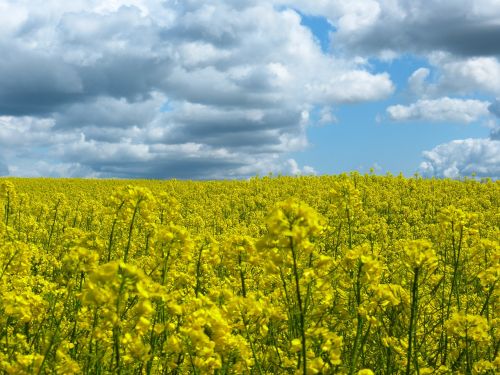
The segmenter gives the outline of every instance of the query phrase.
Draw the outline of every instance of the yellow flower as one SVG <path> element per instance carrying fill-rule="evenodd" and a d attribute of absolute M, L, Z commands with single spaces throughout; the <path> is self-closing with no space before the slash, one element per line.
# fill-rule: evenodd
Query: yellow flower
<path fill-rule="evenodd" d="M 294 352 L 298 352 L 300 351 L 302 346 L 301 344 L 301 340 L 297 338 L 295 339 L 293 339 L 291 343 L 291 351 Z"/>
<path fill-rule="evenodd" d="M 406 255 L 407 259 L 407 265 L 412 269 L 418 268 L 425 267 L 432 270 L 437 266 L 438 259 L 434 250 L 431 242 L 427 240 L 422 239 L 418 240 L 405 241 L 403 244 L 404 251 Z"/>

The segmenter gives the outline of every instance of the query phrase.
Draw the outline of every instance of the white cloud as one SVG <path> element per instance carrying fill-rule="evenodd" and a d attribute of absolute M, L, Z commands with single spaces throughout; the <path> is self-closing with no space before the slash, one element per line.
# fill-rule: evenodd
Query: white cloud
<path fill-rule="evenodd" d="M 4 22 L 0 11 L 0 41 L 0 115 L 4 121 L 0 126 L 1 154 L 12 173 L 23 173 L 21 169 L 31 164 L 30 173 L 152 177 L 182 176 L 186 177 L 245 176 L 265 169 L 306 173 L 314 172 L 311 167 L 300 167 L 288 161 L 287 153 L 303 149 L 307 144 L 306 129 L 310 120 L 306 115 L 311 108 L 384 99 L 394 91 L 394 85 L 387 73 L 370 73 L 364 59 L 353 59 L 325 54 L 309 29 L 302 25 L 300 15 L 292 9 L 274 7 L 279 2 L 251 1 L 200 1 L 166 2 L 158 0 L 76 0 L 71 2 L 31 0 L 0 1 L 0 9 L 5 9 L 12 17 Z M 336 3 L 343 27 L 356 29 L 374 22 L 376 2 L 366 1 L 371 8 L 340 2 Z M 16 152 L 16 147 L 22 147 L 23 153 Z"/>
<path fill-rule="evenodd" d="M 432 100 L 422 99 L 408 106 L 400 105 L 391 106 L 387 108 L 387 112 L 391 120 L 398 121 L 408 121 L 412 120 L 416 121 L 449 122 L 469 123 L 474 122 L 489 114 L 488 107 L 491 103 L 472 99 L 456 99 L 446 97 Z"/>
<path fill-rule="evenodd" d="M 382 10 L 380 2 L 373 0 L 344 1 L 340 0 L 318 0 L 314 1 L 302 0 L 284 0 L 275 2 L 286 5 L 292 5 L 307 14 L 321 15 L 326 17 L 344 32 L 355 31 L 361 29 L 368 28 L 374 24 L 378 19 Z"/>
<path fill-rule="evenodd" d="M 459 57 L 443 52 L 432 52 L 428 57 L 430 68 L 419 68 L 412 73 L 408 80 L 408 87 L 409 93 L 416 97 L 423 98 L 433 98 L 443 96 L 474 96 L 478 94 L 496 96 L 500 96 L 500 63 L 496 57 Z"/>
<path fill-rule="evenodd" d="M 100 177 L 93 170 L 78 163 L 67 163 L 49 162 L 41 160 L 43 161 L 37 161 L 33 163 L 24 163 L 21 161 L 17 164 L 11 165 L 9 169 L 11 175 L 23 177 L 72 177 L 87 178 Z"/>
<path fill-rule="evenodd" d="M 52 133 L 55 122 L 52 118 L 39 118 L 28 116 L 19 117 L 9 116 L 0 116 L 0 144 L 3 150 L 28 150 L 34 147 L 46 147 L 54 144 L 70 142 L 75 139 L 78 139 L 78 135 L 63 133 Z M 52 137 L 47 135 L 52 134 Z"/>
<path fill-rule="evenodd" d="M 12 173 L 147 177 L 235 177 L 271 171 L 310 173 L 314 168 L 298 166 L 287 154 L 307 147 L 307 127 L 314 117 L 308 112 L 319 110 L 319 123 L 336 121 L 330 109 L 344 104 L 383 100 L 395 92 L 390 75 L 374 70 L 368 62 L 373 55 L 388 61 L 406 53 L 416 53 L 428 59 L 429 66 L 416 70 L 408 80 L 409 92 L 414 95 L 413 104 L 390 106 L 387 115 L 395 121 L 416 120 L 470 123 L 496 112 L 497 105 L 469 98 L 477 93 L 500 97 L 500 23 L 500 4 L 494 0 L 362 0 L 356 1 L 334 0 L 216 0 L 209 2 L 198 0 L 173 1 L 151 0 L 0 0 L 0 157 L 4 166 Z M 325 16 L 334 27 L 331 52 L 325 54 L 310 30 L 302 24 L 300 15 L 293 8 L 306 14 Z M 466 95 L 468 99 L 451 98 Z"/>
<path fill-rule="evenodd" d="M 420 164 L 420 171 L 424 176 L 433 177 L 431 176 L 455 178 L 465 176 L 471 176 L 473 173 L 480 177 L 485 177 L 500 178 L 500 141 L 486 138 L 471 138 L 463 140 L 456 140 L 436 146 L 433 150 L 423 152 L 424 161 Z"/>
<path fill-rule="evenodd" d="M 490 132 L 490 139 L 500 141 L 500 127 L 498 124 L 497 126 L 493 128 Z"/>
<path fill-rule="evenodd" d="M 315 102 L 336 103 L 353 103 L 357 102 L 381 100 L 389 96 L 394 90 L 394 86 L 391 81 L 389 75 L 385 73 L 374 75 L 365 71 L 357 70 L 346 72 L 334 77 L 324 79 L 319 82 L 315 82 L 306 84 L 307 89 L 311 91 L 311 95 Z"/>
<path fill-rule="evenodd" d="M 321 109 L 319 116 L 319 123 L 323 125 L 325 124 L 329 124 L 338 123 L 338 121 L 337 117 L 333 114 L 333 109 L 330 107 L 326 106 L 322 108 Z"/>
<path fill-rule="evenodd" d="M 287 162 L 287 168 L 282 168 L 285 170 L 285 174 L 287 172 L 293 175 L 314 175 L 317 173 L 312 166 L 307 166 L 307 165 L 302 168 L 301 169 L 295 159 L 288 159 Z"/>
<path fill-rule="evenodd" d="M 285 1 L 281 3 L 291 3 L 306 13 L 326 16 L 337 29 L 333 42 L 334 48 L 341 48 L 344 52 L 353 54 L 387 56 L 394 52 L 398 53 L 413 52 L 424 54 L 434 51 L 448 51 L 457 55 L 471 56 L 478 55 L 497 55 L 500 51 L 500 47 L 497 41 L 500 39 L 500 2 L 493 0 L 480 0 L 476 1 L 460 0 L 365 0 L 358 1 L 326 0 L 321 1 L 295 0 Z"/>
<path fill-rule="evenodd" d="M 427 89 L 428 84 L 426 81 L 430 74 L 430 70 L 427 68 L 419 68 L 412 73 L 408 80 L 408 85 L 409 89 L 414 95 L 419 96 L 425 96 Z"/>
<path fill-rule="evenodd" d="M 9 2 L 1 1 L 0 4 L 0 38 L 7 38 L 11 36 L 16 33 L 19 29 L 26 21 L 28 17 L 28 12 L 24 9 L 19 7 L 14 4 Z"/>
<path fill-rule="evenodd" d="M 488 108 L 491 113 L 499 118 L 500 118 L 500 100 L 498 99 L 496 99 Z"/>
<path fill-rule="evenodd" d="M 454 92 L 467 94 L 472 93 L 483 92 L 495 95 L 500 95 L 500 63 L 496 57 L 475 57 L 464 59 L 441 54 L 434 54 L 429 61 L 440 68 L 441 76 L 436 84 L 438 90 L 442 92 Z"/>

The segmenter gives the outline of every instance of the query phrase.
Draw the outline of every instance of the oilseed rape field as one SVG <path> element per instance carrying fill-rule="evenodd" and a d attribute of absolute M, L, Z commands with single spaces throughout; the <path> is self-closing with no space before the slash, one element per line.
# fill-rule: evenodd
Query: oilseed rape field
<path fill-rule="evenodd" d="M 54 179 L 0 179 L 0 372 L 8 374 L 472 374 L 500 374 L 499 278 L 500 274 L 500 183 L 489 180 L 445 180 L 353 174 L 315 177 L 264 177 L 241 181 L 149 181 Z"/>

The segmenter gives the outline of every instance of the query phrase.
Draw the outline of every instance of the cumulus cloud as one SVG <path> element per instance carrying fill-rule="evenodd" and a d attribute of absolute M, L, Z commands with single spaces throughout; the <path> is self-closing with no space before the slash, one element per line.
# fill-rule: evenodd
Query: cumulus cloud
<path fill-rule="evenodd" d="M 408 80 L 408 87 L 409 93 L 416 97 L 425 98 L 456 95 L 459 96 L 471 96 L 479 94 L 484 94 L 497 96 L 500 95 L 500 64 L 496 58 L 485 57 L 461 58 L 447 54 L 440 53 L 430 54 L 429 61 L 432 68 L 432 80 L 431 77 L 431 69 L 427 68 L 420 68 L 414 71 L 410 76 Z"/>
<path fill-rule="evenodd" d="M 316 173 L 315 169 L 313 167 L 309 166 L 305 166 L 301 169 L 298 164 L 294 159 L 288 159 L 287 162 L 289 169 L 291 174 L 296 175 L 304 175 L 302 174 L 309 175 L 315 175 Z"/>
<path fill-rule="evenodd" d="M 37 161 L 33 163 L 26 163 L 22 160 L 9 168 L 11 175 L 22 177 L 55 177 L 84 178 L 88 178 L 99 177 L 98 174 L 93 171 L 87 166 L 83 166 L 78 163 L 65 163 L 57 162 Z"/>
<path fill-rule="evenodd" d="M 498 139 L 486 138 L 470 138 L 462 140 L 455 140 L 448 143 L 441 144 L 429 151 L 424 151 L 423 154 L 424 161 L 420 164 L 420 172 L 425 176 L 429 176 L 456 178 L 464 176 L 470 176 L 474 173 L 479 177 L 489 177 L 497 179 L 500 178 L 500 142 Z"/>
<path fill-rule="evenodd" d="M 500 97 L 500 64 L 498 58 L 500 54 L 500 22 L 500 2 L 493 0 L 468 1 L 464 0 L 396 0 L 392 1 L 374 0 L 365 0 L 353 2 L 339 1 L 318 1 L 294 0 L 295 5 L 308 15 L 326 15 L 336 31 L 331 34 L 332 49 L 351 56 L 376 57 L 390 60 L 409 55 L 423 57 L 427 64 L 415 70 L 408 79 L 407 94 L 414 103 L 407 105 L 395 105 L 387 108 L 387 116 L 394 121 L 414 120 L 419 121 L 473 123 L 491 114 L 500 117 L 500 107 L 496 101 L 491 104 L 483 98 L 487 96 Z M 481 176 L 500 176 L 499 130 L 497 125 L 492 131 L 489 138 L 457 140 L 437 146 L 429 151 L 425 151 L 421 171 L 428 176 L 453 177 L 468 175 L 474 172 Z M 469 99 L 481 95 L 481 100 Z M 490 119 L 489 126 L 494 123 Z"/>
<path fill-rule="evenodd" d="M 447 51 L 455 55 L 468 56 L 494 56 L 500 54 L 500 24 L 498 20 L 500 16 L 500 2 L 493 0 L 479 0 L 475 1 L 461 0 L 403 0 L 385 1 L 381 0 L 343 1 L 339 0 L 323 1 L 294 0 L 294 4 L 306 12 L 328 16 L 329 20 L 337 29 L 333 39 L 333 47 L 341 48 L 348 53 L 361 54 L 390 55 L 390 52 L 398 53 L 411 52 L 423 54 L 438 50 Z"/>
<path fill-rule="evenodd" d="M 498 126 L 494 128 L 490 131 L 490 139 L 500 141 L 500 126 Z"/>
<path fill-rule="evenodd" d="M 329 107 L 324 107 L 320 109 L 319 117 L 319 124 L 323 125 L 337 123 L 338 121 L 337 117 L 333 114 L 333 109 Z"/>
<path fill-rule="evenodd" d="M 408 87 L 411 93 L 417 96 L 426 96 L 426 91 L 428 91 L 428 85 L 427 80 L 430 74 L 430 70 L 427 68 L 419 68 L 412 73 L 408 80 Z"/>
<path fill-rule="evenodd" d="M 392 1 L 376 0 L 366 0 L 351 2 L 338 0 L 328 1 L 316 1 L 296 0 L 292 3 L 306 14 L 326 16 L 335 29 L 331 36 L 332 49 L 351 56 L 374 57 L 391 60 L 404 56 L 418 56 L 426 60 L 427 66 L 420 67 L 412 73 L 408 80 L 408 92 L 415 99 L 432 99 L 455 96 L 464 97 L 483 95 L 500 96 L 500 44 L 496 41 L 500 40 L 500 2 L 493 0 L 468 1 L 464 0 L 396 0 Z M 419 106 L 415 105 L 408 109 L 398 107 L 394 108 L 394 114 L 412 116 L 425 120 L 426 116 L 418 115 Z M 457 121 L 468 121 L 469 116 L 460 111 Z"/>
<path fill-rule="evenodd" d="M 289 7 L 276 7 L 279 2 L 249 1 L 199 1 L 167 2 L 156 0 L 76 0 L 71 2 L 31 0 L 0 1 L 0 133 L 1 154 L 11 173 L 21 175 L 45 175 L 202 178 L 241 177 L 270 171 L 292 173 L 312 173 L 312 167 L 301 167 L 287 158 L 287 153 L 303 149 L 307 144 L 308 111 L 312 108 L 384 99 L 395 90 L 388 73 L 371 73 L 365 64 L 353 59 L 325 54 L 309 29 L 302 25 L 300 15 Z M 356 17 L 347 17 L 343 22 L 351 27 L 368 22 L 363 13 Z"/>
<path fill-rule="evenodd" d="M 407 81 L 413 104 L 390 106 L 386 113 L 393 120 L 449 121 L 469 123 L 499 112 L 497 103 L 470 99 L 478 93 L 500 98 L 500 44 L 500 5 L 494 0 L 391 1 L 373 0 L 346 1 L 264 0 L 167 1 L 155 0 L 0 0 L 0 158 L 11 174 L 23 175 L 210 178 L 248 176 L 257 173 L 313 173 L 313 168 L 296 164 L 288 154 L 307 147 L 307 128 L 314 119 L 323 124 L 337 121 L 330 110 L 344 104 L 383 100 L 394 93 L 396 87 L 388 74 L 377 70 L 368 64 L 370 57 L 392 59 L 407 53 L 419 54 L 427 59 L 428 65 L 416 70 Z M 300 13 L 325 17 L 332 26 L 331 38 L 332 48 L 325 52 L 310 30 L 302 24 Z"/>
<path fill-rule="evenodd" d="M 458 94 L 475 94 L 479 92 L 495 95 L 500 95 L 500 64 L 497 58 L 493 57 L 480 57 L 458 58 L 448 54 L 436 53 L 430 56 L 430 63 L 437 67 L 439 71 L 439 77 L 431 90 L 442 92 L 454 92 Z"/>
<path fill-rule="evenodd" d="M 490 112 L 491 113 L 497 117 L 499 117 L 500 119 L 500 100 L 496 99 L 488 108 L 488 109 Z"/>
<path fill-rule="evenodd" d="M 390 119 L 395 121 L 422 120 L 436 122 L 451 122 L 470 123 L 478 120 L 483 117 L 488 115 L 490 103 L 471 99 L 457 99 L 445 97 L 431 100 L 422 99 L 407 106 L 401 105 L 396 105 L 386 108 Z"/>

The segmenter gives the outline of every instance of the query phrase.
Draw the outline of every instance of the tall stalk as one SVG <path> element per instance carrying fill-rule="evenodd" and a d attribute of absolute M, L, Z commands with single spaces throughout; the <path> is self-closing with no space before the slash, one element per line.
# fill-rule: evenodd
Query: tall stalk
<path fill-rule="evenodd" d="M 300 290 L 299 278 L 297 260 L 297 252 L 294 245 L 292 238 L 290 236 L 290 248 L 292 253 L 293 263 L 293 272 L 296 290 L 298 307 L 299 311 L 299 326 L 301 338 L 301 348 L 302 366 L 303 374 L 306 375 L 307 373 L 306 343 L 305 326 L 305 312 L 303 308 L 302 298 Z"/>
<path fill-rule="evenodd" d="M 123 206 L 125 202 L 126 201 L 122 201 L 117 210 L 115 214 L 116 215 L 113 221 L 113 223 L 111 229 L 109 238 L 108 247 L 107 252 L 108 250 L 107 258 L 108 263 L 111 259 L 111 255 L 113 242 L 114 233 L 115 229 L 118 219 L 117 215 Z"/>
<path fill-rule="evenodd" d="M 359 356 L 362 333 L 364 323 L 363 318 L 359 312 L 357 314 L 357 324 L 355 340 L 353 350 L 352 359 L 350 365 L 349 375 L 353 375 L 356 369 Z M 359 261 L 356 279 L 355 291 L 356 303 L 356 309 L 361 305 L 361 287 L 360 276 L 362 268 L 362 263 Z"/>
<path fill-rule="evenodd" d="M 128 258 L 128 256 L 131 244 L 132 236 L 133 229 L 136 216 L 139 209 L 139 206 L 143 198 L 139 198 L 134 208 L 134 210 L 130 224 L 129 228 L 128 239 L 127 245 L 124 252 L 124 262 L 127 262 Z"/>
<path fill-rule="evenodd" d="M 10 194 L 7 190 L 7 201 L 5 207 L 5 225 L 8 226 L 9 219 L 10 203 Z"/>
<path fill-rule="evenodd" d="M 54 214 L 52 223 L 51 227 L 47 244 L 47 250 L 51 249 L 50 248 L 51 243 L 54 230 L 56 221 L 57 221 L 58 210 L 59 208 L 60 200 L 58 200 L 55 206 L 54 211 L 55 211 Z"/>
<path fill-rule="evenodd" d="M 412 285 L 411 304 L 410 320 L 408 332 L 408 345 L 407 354 L 406 375 L 410 375 L 411 365 L 411 361 L 413 354 L 413 347 L 416 342 L 417 319 L 418 307 L 418 289 L 419 267 L 414 267 L 414 276 Z M 415 364 L 417 374 L 419 373 L 418 366 L 418 359 L 416 359 Z"/>

